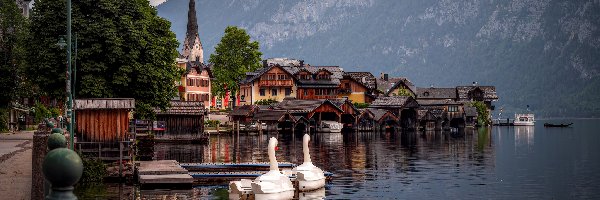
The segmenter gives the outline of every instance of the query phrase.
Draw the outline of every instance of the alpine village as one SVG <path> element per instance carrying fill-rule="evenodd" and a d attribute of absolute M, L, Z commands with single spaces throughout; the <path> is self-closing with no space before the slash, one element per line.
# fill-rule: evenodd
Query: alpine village
<path fill-rule="evenodd" d="M 276 198 L 287 198 L 285 184 L 291 180 L 292 195 L 295 188 L 315 190 L 324 186 L 310 181 L 308 172 L 317 173 L 322 181 L 336 178 L 335 174 L 313 169 L 303 172 L 300 166 L 290 162 L 268 163 L 259 162 L 241 163 L 235 159 L 215 160 L 206 159 L 192 162 L 181 162 L 177 156 L 202 156 L 202 152 L 180 152 L 181 155 L 159 159 L 162 150 L 156 147 L 161 144 L 203 144 L 214 151 L 213 135 L 239 140 L 240 135 L 265 135 L 279 139 L 269 142 L 269 158 L 271 158 L 271 147 L 288 140 L 304 139 L 306 149 L 311 136 L 322 134 L 339 135 L 363 132 L 402 134 L 424 134 L 428 132 L 451 134 L 478 127 L 492 125 L 493 102 L 498 100 L 495 87 L 476 83 L 449 87 L 417 86 L 401 74 L 374 73 L 363 71 L 350 71 L 331 63 L 306 63 L 303 58 L 260 58 L 260 51 L 248 65 L 238 59 L 219 58 L 217 54 L 225 55 L 230 49 L 221 51 L 217 49 L 209 60 L 205 57 L 197 20 L 195 0 L 189 0 L 186 35 L 178 55 L 173 61 L 177 74 L 171 97 L 160 104 L 145 103 L 151 98 L 164 99 L 156 94 L 138 95 L 132 92 L 97 95 L 81 88 L 103 83 L 86 80 L 85 55 L 93 52 L 82 50 L 76 61 L 78 70 L 68 62 L 70 68 L 76 75 L 67 72 L 66 89 L 61 98 L 46 94 L 16 98 L 7 106 L 8 118 L 3 125 L 12 131 L 33 129 L 31 199 L 41 199 L 48 195 L 73 195 L 71 186 L 84 181 L 125 182 L 138 185 L 142 188 L 190 188 L 198 184 L 210 184 L 221 181 L 228 183 L 229 198 L 252 199 L 278 190 Z M 30 20 L 39 20 L 44 9 L 51 9 L 47 1 L 36 2 L 33 12 L 28 1 L 17 0 L 17 5 Z M 261 176 L 272 174 L 273 167 L 285 175 L 280 186 L 260 185 L 270 180 Z M 67 39 L 75 41 L 79 36 L 81 48 L 95 41 L 74 34 Z M 227 34 L 242 31 L 236 27 L 228 27 L 220 45 L 226 45 Z M 170 85 L 173 79 L 166 79 L 158 85 Z M 71 159 L 74 152 L 84 161 Z M 303 158 L 310 160 L 307 149 Z M 231 146 L 217 151 L 230 151 Z M 39 114 L 41 110 L 52 110 L 44 114 Z M 58 85 L 65 89 L 64 80 Z M 151 114 L 142 115 L 142 109 Z M 249 48 L 255 44 L 248 40 Z M 145 87 L 135 86 L 138 91 Z"/>

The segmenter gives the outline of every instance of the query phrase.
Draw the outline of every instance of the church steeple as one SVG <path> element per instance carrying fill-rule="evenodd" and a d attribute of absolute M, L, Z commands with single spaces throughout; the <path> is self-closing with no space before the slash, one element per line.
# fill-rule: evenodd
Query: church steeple
<path fill-rule="evenodd" d="M 182 55 L 183 56 L 190 61 L 198 61 L 203 63 L 203 49 L 198 32 L 198 27 L 195 6 L 195 0 L 190 0 L 189 3 L 188 17 L 187 26 L 187 30 L 183 46 L 183 50 Z"/>

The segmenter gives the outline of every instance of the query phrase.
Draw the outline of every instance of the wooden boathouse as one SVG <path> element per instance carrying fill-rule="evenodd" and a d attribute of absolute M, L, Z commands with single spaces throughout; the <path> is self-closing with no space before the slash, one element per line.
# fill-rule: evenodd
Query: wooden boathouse
<path fill-rule="evenodd" d="M 128 153 L 130 136 L 129 133 L 129 114 L 135 107 L 135 100 L 130 98 L 101 98 L 97 99 L 76 99 L 74 102 L 74 107 L 76 119 L 76 123 L 75 132 L 77 139 L 75 146 L 85 155 L 98 158 L 105 161 L 115 161 L 121 159 L 131 159 Z"/>
<path fill-rule="evenodd" d="M 417 111 L 420 105 L 412 96 L 391 96 L 389 97 L 380 97 L 375 100 L 368 108 L 384 109 L 389 111 L 399 118 L 399 122 L 401 129 L 412 130 L 416 130 L 418 122 Z"/>
<path fill-rule="evenodd" d="M 165 121 L 165 135 L 177 137 L 182 136 L 193 136 L 204 132 L 204 118 L 206 110 L 205 110 L 203 102 L 197 101 L 170 101 L 170 107 L 165 110 L 158 109 L 158 108 L 155 109 L 157 121 Z"/>

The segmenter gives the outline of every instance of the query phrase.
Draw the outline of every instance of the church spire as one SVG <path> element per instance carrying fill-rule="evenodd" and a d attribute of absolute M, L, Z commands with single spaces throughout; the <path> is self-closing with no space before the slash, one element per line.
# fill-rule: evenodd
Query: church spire
<path fill-rule="evenodd" d="M 183 50 L 182 55 L 190 61 L 196 61 L 203 62 L 203 48 L 199 37 L 198 30 L 198 26 L 195 7 L 195 0 L 190 0 L 189 3 L 188 17 L 187 26 L 187 30 L 183 46 Z"/>

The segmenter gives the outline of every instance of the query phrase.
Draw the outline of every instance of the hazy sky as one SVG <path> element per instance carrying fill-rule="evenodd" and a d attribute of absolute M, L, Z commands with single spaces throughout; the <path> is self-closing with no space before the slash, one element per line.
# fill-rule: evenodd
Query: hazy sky
<path fill-rule="evenodd" d="M 154 6 L 157 6 L 167 1 L 168 0 L 149 0 L 150 4 L 150 5 Z"/>

